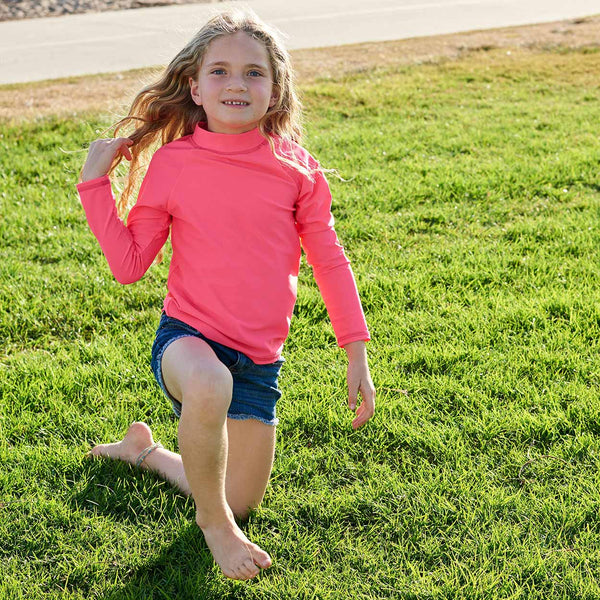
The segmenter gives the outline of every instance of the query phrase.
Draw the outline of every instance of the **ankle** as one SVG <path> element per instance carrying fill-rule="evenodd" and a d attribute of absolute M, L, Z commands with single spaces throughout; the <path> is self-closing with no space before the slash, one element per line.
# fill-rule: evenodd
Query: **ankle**
<path fill-rule="evenodd" d="M 135 465 L 138 469 L 141 467 L 146 459 L 151 453 L 160 448 L 163 448 L 163 445 L 159 442 L 155 442 L 142 450 L 137 456 L 135 460 Z"/>
<path fill-rule="evenodd" d="M 231 511 L 224 511 L 214 515 L 196 513 L 196 523 L 202 531 L 227 530 L 234 530 L 236 526 L 235 520 Z"/>

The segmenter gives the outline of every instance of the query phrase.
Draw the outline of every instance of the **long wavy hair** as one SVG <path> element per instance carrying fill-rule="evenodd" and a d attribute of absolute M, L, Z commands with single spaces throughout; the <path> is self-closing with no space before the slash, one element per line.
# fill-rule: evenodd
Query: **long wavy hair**
<path fill-rule="evenodd" d="M 135 130 L 125 135 L 134 142 L 130 148 L 132 159 L 124 187 L 117 204 L 119 215 L 124 215 L 147 167 L 152 153 L 159 147 L 180 137 L 193 133 L 196 124 L 208 120 L 203 107 L 195 104 L 190 94 L 189 79 L 196 77 L 209 44 L 217 38 L 242 31 L 264 44 L 268 54 L 273 74 L 273 84 L 277 91 L 276 102 L 267 112 L 258 124 L 259 131 L 268 141 L 272 151 L 278 159 L 310 177 L 312 173 L 307 166 L 298 162 L 291 153 L 282 149 L 290 144 L 275 145 L 273 135 L 279 136 L 283 141 L 301 142 L 303 131 L 301 120 L 301 106 L 295 90 L 293 72 L 289 55 L 276 31 L 264 23 L 253 13 L 247 10 L 228 10 L 215 15 L 199 30 L 191 40 L 174 58 L 157 81 L 143 88 L 134 99 L 128 114 L 115 125 L 114 134 L 115 138 L 124 129 L 128 130 L 133 126 Z M 113 162 L 109 174 L 113 172 L 123 158 L 119 155 Z"/>

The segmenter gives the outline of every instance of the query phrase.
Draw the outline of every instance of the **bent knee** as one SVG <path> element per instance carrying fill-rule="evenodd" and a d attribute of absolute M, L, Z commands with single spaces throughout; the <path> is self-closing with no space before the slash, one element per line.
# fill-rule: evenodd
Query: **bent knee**
<path fill-rule="evenodd" d="M 192 404 L 206 411 L 215 410 L 221 412 L 228 409 L 232 398 L 233 380 L 230 372 L 224 365 L 217 364 L 209 366 L 199 365 L 192 368 L 182 387 L 182 405 Z"/>

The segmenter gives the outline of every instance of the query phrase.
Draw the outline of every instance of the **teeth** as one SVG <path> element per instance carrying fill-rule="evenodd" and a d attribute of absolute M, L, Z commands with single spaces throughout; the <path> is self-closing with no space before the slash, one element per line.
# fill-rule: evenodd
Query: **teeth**
<path fill-rule="evenodd" d="M 241 106 L 245 106 L 249 104 L 247 102 L 237 101 L 225 101 L 224 103 L 228 105 Z"/>

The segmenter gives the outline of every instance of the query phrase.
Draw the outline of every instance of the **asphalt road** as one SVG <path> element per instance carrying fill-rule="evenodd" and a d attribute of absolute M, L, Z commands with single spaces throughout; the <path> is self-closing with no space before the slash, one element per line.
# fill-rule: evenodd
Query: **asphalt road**
<path fill-rule="evenodd" d="M 287 45 L 290 49 L 320 47 L 363 42 L 388 40 L 551 21 L 600 14 L 600 0 L 443 0 L 250 0 L 246 2 L 225 2 L 206 4 L 192 4 L 4 22 L 0 23 L 0 84 L 33 81 L 93 73 L 112 72 L 167 63 L 213 10 L 226 6 L 248 5 L 265 20 L 279 28 L 287 37 Z"/>

